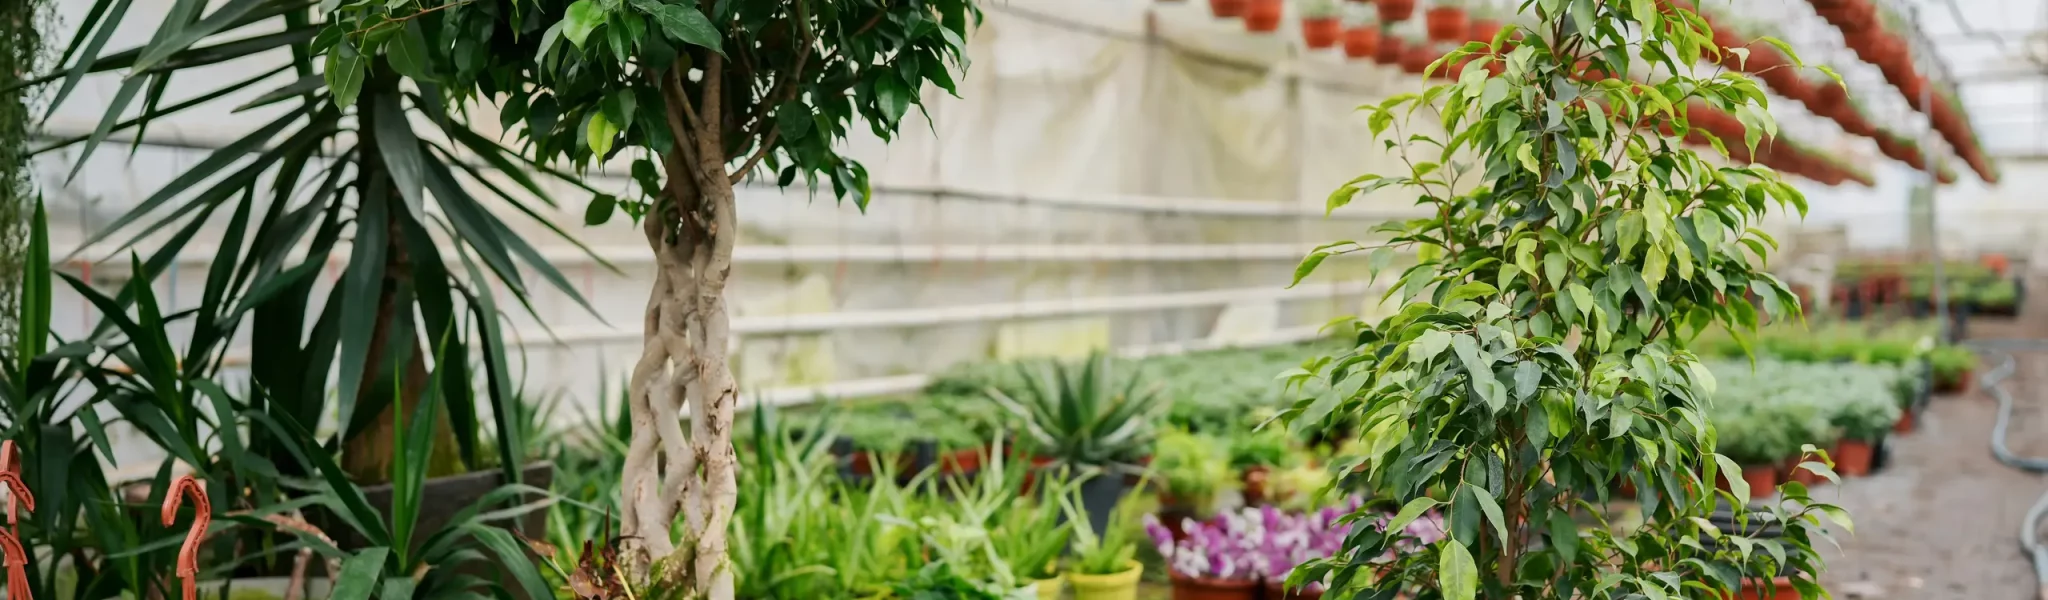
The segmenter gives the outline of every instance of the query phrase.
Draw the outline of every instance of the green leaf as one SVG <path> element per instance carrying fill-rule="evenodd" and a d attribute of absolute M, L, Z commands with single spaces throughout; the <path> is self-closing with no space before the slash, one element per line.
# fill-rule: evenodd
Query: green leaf
<path fill-rule="evenodd" d="M 331 600 L 367 600 L 375 590 L 390 550 L 384 547 L 373 547 L 361 551 L 345 559 L 331 595 Z"/>
<path fill-rule="evenodd" d="M 1410 362 L 1425 362 L 1435 357 L 1450 346 L 1452 339 L 1450 334 L 1442 330 L 1432 329 L 1424 333 L 1409 345 L 1408 355 Z"/>
<path fill-rule="evenodd" d="M 1554 284 L 1564 281 L 1569 260 L 1565 252 L 1554 251 L 1545 255 L 1543 260 L 1545 272 L 1545 278 Z"/>
<path fill-rule="evenodd" d="M 1466 547 L 1456 540 L 1447 538 L 1440 545 L 1440 554 L 1438 580 L 1445 600 L 1472 600 L 1476 595 L 1478 579 L 1477 569 L 1472 557 Z"/>
<path fill-rule="evenodd" d="M 1474 281 L 1459 285 L 1450 291 L 1442 303 L 1447 306 L 1453 304 L 1461 300 L 1488 297 L 1498 293 L 1497 289 L 1490 284 Z"/>
<path fill-rule="evenodd" d="M 596 194 L 588 206 L 584 216 L 585 224 L 591 226 L 602 225 L 610 219 L 615 210 L 617 202 L 616 198 L 608 194 Z"/>
<path fill-rule="evenodd" d="M 1579 540 L 1577 524 L 1573 521 L 1568 512 L 1561 510 L 1553 510 L 1549 512 L 1548 526 L 1550 543 L 1563 557 L 1563 562 L 1570 563 L 1574 561 Z"/>
<path fill-rule="evenodd" d="M 1403 530 L 1426 511 L 1443 503 L 1433 498 L 1422 496 L 1414 499 L 1405 504 L 1388 523 L 1383 531 L 1387 532 L 1391 535 Z"/>
<path fill-rule="evenodd" d="M 1631 429 L 1635 415 L 1624 403 L 1617 401 L 1610 406 L 1610 429 L 1607 439 L 1612 439 L 1620 436 Z"/>
<path fill-rule="evenodd" d="M 1515 152 L 1515 156 L 1522 166 L 1531 173 L 1540 175 L 1541 171 L 1532 153 L 1532 145 L 1528 144 L 1523 144 L 1518 146 Z"/>
<path fill-rule="evenodd" d="M 586 0 L 577 0 L 568 7 L 563 19 L 564 27 L 562 34 L 580 49 L 584 47 L 587 39 L 597 28 L 606 22 L 608 16 L 603 5 Z"/>
<path fill-rule="evenodd" d="M 1487 78 L 1479 97 L 1479 110 L 1486 111 L 1507 97 L 1508 93 L 1508 86 L 1504 78 Z"/>
<path fill-rule="evenodd" d="M 892 72 L 883 71 L 874 82 L 874 90 L 876 102 L 887 124 L 894 125 L 898 123 L 907 111 L 914 93 L 905 83 Z"/>
<path fill-rule="evenodd" d="M 1514 376 L 1516 387 L 1516 394 L 1519 400 L 1526 400 L 1533 396 L 1539 387 L 1542 375 L 1541 367 L 1533 360 L 1520 362 L 1516 364 Z"/>
<path fill-rule="evenodd" d="M 1538 246 L 1537 240 L 1533 238 L 1523 238 L 1517 242 L 1515 254 L 1516 266 L 1533 278 L 1540 276 L 1534 256 L 1534 252 Z M 1553 279 L 1553 285 L 1557 282 Z"/>
<path fill-rule="evenodd" d="M 1482 488 L 1467 482 L 1464 485 L 1476 499 L 1482 511 L 1486 517 L 1495 527 L 1496 540 L 1508 540 L 1507 525 L 1501 508 L 1496 500 L 1489 492 Z"/>
<path fill-rule="evenodd" d="M 1741 467 L 1731 459 L 1724 455 L 1717 453 L 1712 456 L 1724 479 L 1728 482 L 1731 494 L 1738 503 L 1747 502 L 1751 495 L 1751 491 L 1747 481 L 1743 478 Z"/>
<path fill-rule="evenodd" d="M 1598 102 L 1585 102 L 1585 107 L 1589 114 L 1590 123 L 1598 140 L 1605 140 L 1609 132 L 1609 120 L 1603 109 Z"/>
<path fill-rule="evenodd" d="M 613 146 L 618 129 L 609 121 L 602 111 L 594 111 L 589 114 L 586 130 L 586 142 L 594 157 L 599 160 L 608 155 Z"/>
<path fill-rule="evenodd" d="M 1652 288 L 1657 287 L 1665 277 L 1668 264 L 1668 258 L 1664 250 L 1659 246 L 1651 245 L 1647 253 L 1641 275 L 1647 284 Z"/>
<path fill-rule="evenodd" d="M 658 0 L 632 0 L 633 5 L 653 17 L 664 33 L 673 40 L 709 49 L 723 55 L 721 37 L 715 26 L 695 7 L 682 4 L 666 4 Z"/>
<path fill-rule="evenodd" d="M 1309 254 L 1300 262 L 1294 272 L 1293 279 L 1288 287 L 1291 288 L 1297 285 L 1314 271 L 1330 254 L 1325 251 L 1317 251 Z"/>
<path fill-rule="evenodd" d="M 353 105 L 359 95 L 366 72 L 366 61 L 349 41 L 343 41 L 328 52 L 323 75 L 336 105 L 345 108 Z"/>
<path fill-rule="evenodd" d="M 429 80 L 433 62 L 428 49 L 426 40 L 416 19 L 407 22 L 385 47 L 386 57 L 393 69 L 402 75 L 418 80 Z"/>
<path fill-rule="evenodd" d="M 1587 316 L 1595 305 L 1591 291 L 1582 284 L 1575 281 L 1570 284 L 1568 289 L 1574 300 L 1582 317 Z"/>

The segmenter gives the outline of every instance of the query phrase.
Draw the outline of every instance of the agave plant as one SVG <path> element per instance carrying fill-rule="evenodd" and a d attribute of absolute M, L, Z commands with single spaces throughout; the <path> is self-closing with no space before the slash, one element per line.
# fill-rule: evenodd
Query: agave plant
<path fill-rule="evenodd" d="M 1099 469 L 1127 467 L 1145 453 L 1153 438 L 1152 424 L 1165 406 L 1156 391 L 1143 385 L 1144 380 L 1137 372 L 1121 380 L 1115 375 L 1110 357 L 1098 351 L 1076 370 L 1070 365 L 1053 361 L 1050 365 L 1020 364 L 1018 368 L 1025 381 L 1018 398 L 992 387 L 987 392 L 990 399 L 1018 418 L 1025 437 L 1025 448 L 1055 465 Z"/>

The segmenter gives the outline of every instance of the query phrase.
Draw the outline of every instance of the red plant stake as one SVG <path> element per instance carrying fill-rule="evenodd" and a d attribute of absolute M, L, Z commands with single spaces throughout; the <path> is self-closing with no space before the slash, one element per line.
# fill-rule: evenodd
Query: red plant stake
<path fill-rule="evenodd" d="M 161 515 L 164 526 L 169 527 L 175 524 L 182 498 L 187 494 L 191 494 L 195 513 L 193 523 L 180 549 L 176 574 L 182 579 L 183 600 L 197 600 L 196 579 L 198 572 L 198 557 L 199 545 L 203 542 L 210 520 L 211 507 L 206 491 L 197 479 L 188 474 L 180 476 L 166 493 Z"/>
<path fill-rule="evenodd" d="M 12 441 L 0 442 L 0 488 L 8 494 L 5 511 L 9 528 L 0 531 L 0 560 L 7 569 L 7 591 L 9 599 L 31 600 L 32 593 L 25 571 L 31 557 L 20 543 L 18 535 L 18 507 L 34 511 L 34 497 L 20 477 L 18 453 Z"/>

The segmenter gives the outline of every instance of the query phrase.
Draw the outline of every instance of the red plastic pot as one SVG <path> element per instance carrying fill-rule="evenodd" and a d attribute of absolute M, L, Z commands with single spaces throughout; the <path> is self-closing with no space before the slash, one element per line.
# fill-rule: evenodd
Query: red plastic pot
<path fill-rule="evenodd" d="M 1347 57 L 1358 59 L 1370 58 L 1374 56 L 1380 44 L 1380 33 L 1377 28 L 1370 26 L 1361 26 L 1344 31 L 1344 50 Z"/>
<path fill-rule="evenodd" d="M 1190 577 L 1174 572 L 1171 576 L 1172 597 L 1176 600 L 1253 600 L 1260 597 L 1260 583 L 1255 579 L 1236 580 Z"/>
<path fill-rule="evenodd" d="M 1343 28 L 1340 20 L 1333 17 L 1323 17 L 1321 18 L 1304 18 L 1301 22 L 1301 28 L 1304 41 L 1307 47 L 1311 49 L 1323 49 L 1333 47 L 1343 36 Z"/>
<path fill-rule="evenodd" d="M 1245 29 L 1251 32 L 1264 33 L 1276 31 L 1279 27 L 1284 9 L 1284 0 L 1247 0 L 1244 16 Z"/>
<path fill-rule="evenodd" d="M 1843 32 L 1862 31 L 1876 26 L 1876 15 L 1874 7 L 1866 0 L 1843 0 L 1839 5 L 1828 8 L 1820 8 L 1816 11 L 1825 19 Z"/>
<path fill-rule="evenodd" d="M 1425 72 L 1430 64 L 1441 56 L 1431 51 L 1426 42 L 1417 42 L 1410 44 L 1404 44 L 1399 62 L 1403 71 L 1412 74 L 1421 74 Z"/>
<path fill-rule="evenodd" d="M 1382 22 L 1391 23 L 1405 21 L 1413 17 L 1415 5 L 1415 0 L 1376 0 L 1378 15 Z"/>
<path fill-rule="evenodd" d="M 1744 466 L 1739 476 L 1749 485 L 1750 493 L 1748 500 L 1753 500 L 1767 497 L 1775 493 L 1775 488 L 1778 482 L 1777 467 L 1769 465 L 1753 466 Z M 1726 483 L 1727 473 L 1719 475 L 1723 480 L 1721 489 L 1730 489 Z"/>
<path fill-rule="evenodd" d="M 1462 41 L 1468 33 L 1469 25 L 1465 9 L 1457 7 L 1439 6 L 1428 9 L 1425 14 L 1425 24 L 1428 37 L 1431 41 L 1442 42 Z"/>
<path fill-rule="evenodd" d="M 1217 18 L 1233 18 L 1242 16 L 1246 10 L 1247 0 L 1209 0 L 1210 8 L 1213 16 Z"/>
<path fill-rule="evenodd" d="M 1874 456 L 1874 447 L 1870 441 L 1845 439 L 1839 442 L 1834 455 L 1836 462 L 1836 468 L 1841 475 L 1848 476 L 1864 476 L 1870 472 L 1872 460 Z"/>
<path fill-rule="evenodd" d="M 1398 65 L 1403 54 L 1403 40 L 1397 36 L 1387 35 L 1381 35 L 1374 57 L 1376 63 L 1384 65 Z"/>
<path fill-rule="evenodd" d="M 1837 84 L 1831 80 L 1826 80 L 1814 85 L 1810 101 L 1808 105 L 1816 114 L 1825 115 L 1832 115 L 1847 102 L 1847 92 L 1842 85 Z"/>

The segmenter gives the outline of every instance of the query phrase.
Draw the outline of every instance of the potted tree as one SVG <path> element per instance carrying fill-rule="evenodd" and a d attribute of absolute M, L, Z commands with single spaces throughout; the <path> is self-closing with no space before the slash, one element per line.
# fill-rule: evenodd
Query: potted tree
<path fill-rule="evenodd" d="M 1341 7 L 1336 0 L 1305 0 L 1299 5 L 1300 15 L 1300 25 L 1305 45 L 1310 49 L 1323 49 L 1335 46 L 1344 34 Z"/>
<path fill-rule="evenodd" d="M 1645 97 L 1703 97 L 1714 107 L 1770 121 L 1744 78 L 1676 63 L 1700 38 L 1688 9 L 1643 10 L 1645 2 L 1525 2 L 1537 24 L 1511 49 L 1477 41 L 1454 50 L 1446 60 L 1475 55 L 1478 65 L 1506 61 L 1502 77 L 1469 77 L 1362 107 L 1374 136 L 1388 140 L 1405 168 L 1354 178 L 1328 196 L 1327 207 L 1339 211 L 1359 194 L 1389 188 L 1415 196 L 1424 216 L 1380 225 L 1375 241 L 1326 246 L 1304 257 L 1295 280 L 1312 275 L 1331 255 L 1414 251 L 1389 294 L 1403 308 L 1376 322 L 1352 321 L 1348 347 L 1308 361 L 1282 378 L 1289 386 L 1338 385 L 1344 392 L 1303 400 L 1281 416 L 1304 427 L 1343 417 L 1358 422 L 1359 445 L 1332 460 L 1347 485 L 1383 491 L 1398 511 L 1382 530 L 1354 530 L 1337 554 L 1292 569 L 1288 584 L 1329 580 L 1351 597 L 1495 598 L 1696 597 L 1733 595 L 1743 577 L 1787 575 L 1811 597 L 1820 595 L 1811 529 L 1841 512 L 1787 486 L 1769 518 L 1788 524 L 1781 561 L 1741 548 L 1713 551 L 1680 542 L 1698 538 L 1718 495 L 1709 481 L 1737 465 L 1715 452 L 1717 424 L 1702 414 L 1716 386 L 1711 370 L 1677 342 L 1719 325 L 1751 332 L 1762 318 L 1797 319 L 1797 296 L 1766 272 L 1742 240 L 1768 249 L 1748 228 L 1774 207 L 1799 207 L 1803 198 L 1775 172 L 1754 165 L 1722 170 L 1690 147 L 1645 140 L 1663 123 L 1687 131 L 1685 111 L 1642 107 Z M 1617 534 L 1603 527 L 1583 535 L 1575 523 L 1583 499 L 1625 478 L 1635 479 L 1645 498 L 1642 525 Z M 1402 531 L 1432 507 L 1444 509 L 1450 535 L 1411 553 L 1384 558 L 1397 545 L 1416 541 Z M 1572 80 L 1576 61 L 1588 57 L 1605 73 L 1627 73 L 1640 61 L 1671 75 L 1659 83 Z M 1703 224 L 1711 241 L 1694 246 L 1675 232 Z M 1752 131 L 1741 146 L 1753 154 L 1765 131 Z M 1731 496 L 1747 497 L 1749 487 L 1736 477 Z"/>
<path fill-rule="evenodd" d="M 1023 383 L 1015 396 L 996 388 L 987 389 L 987 397 L 1019 421 L 1019 450 L 1031 456 L 1035 465 L 1051 469 L 1070 469 L 1080 480 L 1081 505 L 1096 532 L 1107 526 L 1112 510 L 1127 489 L 1124 475 L 1142 472 L 1139 464 L 1150 448 L 1154 437 L 1153 422 L 1161 416 L 1166 404 L 1141 375 L 1118 376 L 1112 358 L 1098 351 L 1077 366 L 1061 362 L 1021 363 L 1016 367 Z"/>

